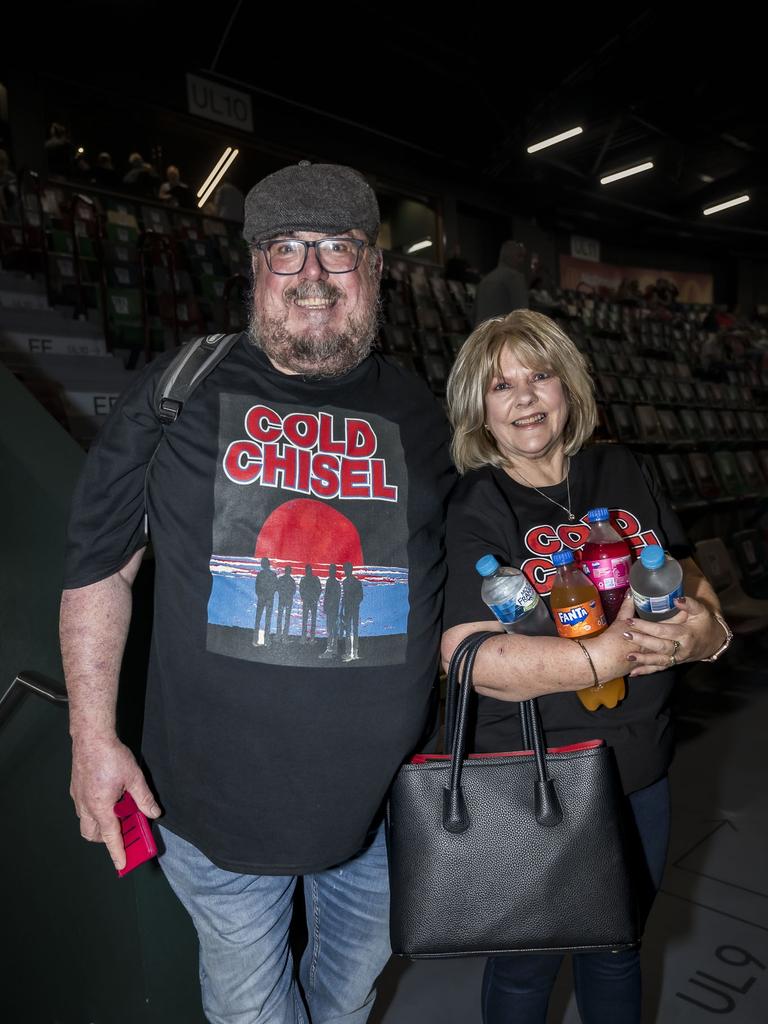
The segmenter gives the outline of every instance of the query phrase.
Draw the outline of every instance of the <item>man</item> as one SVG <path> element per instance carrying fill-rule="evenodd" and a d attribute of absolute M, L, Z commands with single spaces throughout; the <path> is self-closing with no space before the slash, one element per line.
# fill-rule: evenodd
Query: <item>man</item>
<path fill-rule="evenodd" d="M 342 632 L 346 639 L 346 649 L 342 657 L 343 661 L 355 660 L 359 658 L 359 610 L 364 596 L 362 584 L 354 575 L 351 563 L 347 562 L 343 567 L 345 575 L 342 584 L 342 607 L 341 612 Z"/>
<path fill-rule="evenodd" d="M 339 627 L 339 617 L 341 597 L 341 585 L 336 577 L 337 569 L 336 564 L 331 564 L 329 570 L 323 596 L 323 609 L 326 619 L 326 630 L 328 641 L 324 652 L 319 657 L 325 659 L 336 657 L 338 649 Z"/>
<path fill-rule="evenodd" d="M 257 646 L 266 644 L 270 642 L 274 599 L 277 592 L 278 584 L 277 574 L 270 567 L 269 558 L 261 558 L 261 570 L 256 577 L 255 583 L 256 605 L 256 614 L 254 631 L 252 643 Z M 262 628 L 262 617 L 264 621 Z"/>
<path fill-rule="evenodd" d="M 527 309 L 529 305 L 528 282 L 525 270 L 526 258 L 526 247 L 515 240 L 507 240 L 500 248 L 498 266 L 479 281 L 477 286 L 473 316 L 474 326 L 494 317 L 506 315 L 516 309 Z"/>
<path fill-rule="evenodd" d="M 441 513 L 452 479 L 442 415 L 423 383 L 372 351 L 382 257 L 374 245 L 380 221 L 374 192 L 351 168 L 303 163 L 274 173 L 256 185 L 247 196 L 244 235 L 251 247 L 254 280 L 250 327 L 198 388 L 175 423 L 162 428 L 156 414 L 155 388 L 170 355 L 151 364 L 119 401 L 90 453 L 73 502 L 62 614 L 62 650 L 69 692 L 73 756 L 72 793 L 84 838 L 105 843 L 117 867 L 125 860 L 112 804 L 127 789 L 147 815 L 161 818 L 162 869 L 194 920 L 200 941 L 203 1005 L 212 1024 L 363 1024 L 373 1004 L 375 979 L 388 958 L 388 890 L 380 808 L 401 762 L 424 743 L 434 706 L 443 566 Z M 364 649 L 355 661 L 319 660 L 312 645 L 254 644 L 254 590 L 245 577 L 280 559 L 283 564 L 310 559 L 321 573 L 345 562 L 364 566 L 376 581 Z M 119 667 L 130 616 L 131 585 L 146 545 L 146 512 L 158 571 L 142 750 L 148 777 L 115 734 L 115 704 Z M 288 936 L 296 876 L 303 875 L 309 942 L 295 980 Z"/>
<path fill-rule="evenodd" d="M 278 642 L 286 643 L 290 635 L 291 615 L 296 587 L 296 583 L 292 575 L 291 566 L 285 566 L 283 576 L 279 577 L 277 585 L 278 610 L 277 615 L 277 630 L 276 635 Z"/>
<path fill-rule="evenodd" d="M 307 564 L 299 586 L 300 595 L 302 603 L 302 643 L 314 642 L 316 629 L 317 608 L 321 592 L 321 582 L 313 573 L 312 566 Z"/>

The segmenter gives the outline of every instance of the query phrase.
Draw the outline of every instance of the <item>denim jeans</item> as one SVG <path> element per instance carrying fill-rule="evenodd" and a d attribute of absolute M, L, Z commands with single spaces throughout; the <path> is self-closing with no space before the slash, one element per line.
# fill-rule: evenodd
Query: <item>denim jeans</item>
<path fill-rule="evenodd" d="M 200 979 L 204 1012 L 210 1024 L 364 1024 L 375 1001 L 374 982 L 389 958 L 389 899 L 386 850 L 383 824 L 365 850 L 345 863 L 324 871 L 303 876 L 308 942 L 299 967 L 300 989 L 297 985 L 289 939 L 296 876 L 241 875 L 216 867 L 194 846 L 160 826 L 165 847 L 159 862 L 169 883 L 193 919 L 200 943 Z"/>
<path fill-rule="evenodd" d="M 484 974 L 482 990 L 483 1024 L 545 1024 L 549 997 L 563 958 L 557 955 L 523 955 L 489 958 Z M 574 989 L 582 1024 L 641 1024 L 641 983 L 639 950 L 614 953 L 577 954 L 573 956 Z M 656 783 L 632 794 L 628 798 L 644 853 L 649 885 L 655 892 L 660 886 L 667 853 L 670 817 L 668 779 L 664 777 Z"/>

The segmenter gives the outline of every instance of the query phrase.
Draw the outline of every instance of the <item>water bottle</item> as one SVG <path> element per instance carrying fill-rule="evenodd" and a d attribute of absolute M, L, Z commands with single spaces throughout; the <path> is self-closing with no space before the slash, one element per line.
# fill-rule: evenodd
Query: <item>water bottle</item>
<path fill-rule="evenodd" d="M 493 555 L 485 555 L 476 564 L 476 569 L 483 578 L 481 594 L 483 600 L 508 633 L 520 633 L 528 635 L 553 635 L 553 626 L 545 604 L 539 599 L 539 595 L 521 571 L 514 567 L 502 566 Z"/>
<path fill-rule="evenodd" d="M 659 621 L 670 618 L 679 611 L 675 604 L 675 599 L 684 596 L 682 579 L 683 571 L 680 563 L 664 552 L 660 545 L 648 545 L 642 551 L 640 557 L 631 568 L 630 575 L 630 587 L 638 618 L 650 621 Z"/>

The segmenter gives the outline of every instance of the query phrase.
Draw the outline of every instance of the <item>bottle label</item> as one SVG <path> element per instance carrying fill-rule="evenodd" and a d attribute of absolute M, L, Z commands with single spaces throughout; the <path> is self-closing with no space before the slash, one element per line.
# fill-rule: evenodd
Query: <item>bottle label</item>
<path fill-rule="evenodd" d="M 572 638 L 593 634 L 606 626 L 606 620 L 600 601 L 585 601 L 578 604 L 561 608 L 552 608 L 558 633 L 561 637 Z"/>
<path fill-rule="evenodd" d="M 629 574 L 631 566 L 631 555 L 624 556 L 582 561 L 581 568 L 599 590 L 611 590 L 625 587 L 629 585 Z"/>
<path fill-rule="evenodd" d="M 638 615 L 643 612 L 655 615 L 662 613 L 678 610 L 674 604 L 675 599 L 683 596 L 683 588 L 682 584 L 672 592 L 666 595 L 656 596 L 648 596 L 640 594 L 631 587 L 631 595 Z"/>
<path fill-rule="evenodd" d="M 527 579 L 514 597 L 505 601 L 495 604 L 490 604 L 489 608 L 501 623 L 512 623 L 523 617 L 535 608 L 538 601 L 538 595 Z"/>

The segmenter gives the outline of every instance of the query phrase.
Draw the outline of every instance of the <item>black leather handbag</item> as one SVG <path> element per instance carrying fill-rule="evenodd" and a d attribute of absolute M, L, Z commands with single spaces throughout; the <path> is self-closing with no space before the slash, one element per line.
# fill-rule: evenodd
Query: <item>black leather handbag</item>
<path fill-rule="evenodd" d="M 612 752 L 599 740 L 546 750 L 536 700 L 520 702 L 525 751 L 464 756 L 473 665 L 480 644 L 499 633 L 483 632 L 464 639 L 457 648 L 449 666 L 446 711 L 446 748 L 450 742 L 450 755 L 418 755 L 398 771 L 387 807 L 387 832 L 391 894 L 390 940 L 395 955 L 423 958 L 532 952 L 589 952 L 626 950 L 639 944 L 639 913 L 627 857 L 631 828 Z"/>

